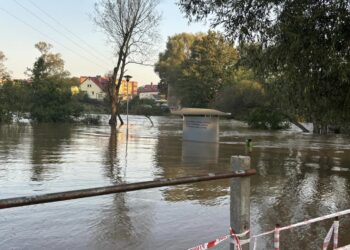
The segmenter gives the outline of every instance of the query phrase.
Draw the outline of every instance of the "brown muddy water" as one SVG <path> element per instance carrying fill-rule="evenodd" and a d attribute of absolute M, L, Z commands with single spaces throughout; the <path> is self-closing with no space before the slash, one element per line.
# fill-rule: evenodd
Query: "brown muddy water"
<path fill-rule="evenodd" d="M 301 133 L 296 129 L 277 132 L 261 131 L 248 129 L 244 124 L 234 121 L 222 121 L 219 146 L 196 143 L 186 143 L 181 141 L 182 123 L 180 118 L 153 117 L 154 127 L 144 117 L 130 116 L 129 142 L 126 143 L 125 126 L 116 131 L 111 130 L 104 116 L 105 125 L 93 126 L 47 124 L 0 125 L 0 198 L 39 194 L 131 182 L 145 181 L 153 179 L 195 175 L 216 171 L 229 170 L 230 155 L 245 154 L 245 141 L 248 137 L 253 139 L 252 167 L 257 169 L 258 174 L 251 178 L 251 223 L 252 235 L 272 229 L 277 222 L 285 225 L 350 208 L 350 140 L 348 136 L 335 135 L 321 136 Z M 161 188 L 47 204 L 0 210 L 0 249 L 165 249 L 186 249 L 227 234 L 229 226 L 229 179 L 195 184 Z M 281 233 L 281 249 L 320 249 L 324 237 L 330 226 L 331 220 Z M 350 216 L 340 217 L 340 246 L 350 244 Z M 272 249 L 272 237 L 268 236 L 258 241 L 258 249 Z M 224 242 L 218 249 L 228 249 L 228 243 Z"/>

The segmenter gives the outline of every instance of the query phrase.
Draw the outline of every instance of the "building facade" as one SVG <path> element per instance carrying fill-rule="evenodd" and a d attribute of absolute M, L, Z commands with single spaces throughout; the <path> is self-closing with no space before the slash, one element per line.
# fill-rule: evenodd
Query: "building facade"
<path fill-rule="evenodd" d="M 127 94 L 129 94 L 129 99 L 132 99 L 135 95 L 136 97 L 137 93 L 138 83 L 135 81 L 129 81 L 128 84 L 126 80 L 122 80 L 122 82 L 119 91 L 119 95 L 123 98 L 121 99 L 126 100 L 127 98 Z"/>
<path fill-rule="evenodd" d="M 105 78 L 98 76 L 94 77 L 84 77 L 83 81 L 81 81 L 80 90 L 81 92 L 86 93 L 89 98 L 102 101 L 106 96 L 106 93 L 108 85 L 108 80 Z"/>
<path fill-rule="evenodd" d="M 158 85 L 153 85 L 151 82 L 151 84 L 140 87 L 139 92 L 139 98 L 142 99 L 150 99 L 157 100 L 159 95 Z"/>

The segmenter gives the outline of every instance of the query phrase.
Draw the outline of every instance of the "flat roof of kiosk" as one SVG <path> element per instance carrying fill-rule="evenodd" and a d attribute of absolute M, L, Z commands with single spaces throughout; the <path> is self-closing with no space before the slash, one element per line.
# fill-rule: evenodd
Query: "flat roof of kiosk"
<path fill-rule="evenodd" d="M 171 113 L 175 115 L 192 116 L 228 116 L 232 114 L 223 112 L 213 109 L 194 108 L 193 108 L 182 108 L 182 109 L 171 111 Z"/>

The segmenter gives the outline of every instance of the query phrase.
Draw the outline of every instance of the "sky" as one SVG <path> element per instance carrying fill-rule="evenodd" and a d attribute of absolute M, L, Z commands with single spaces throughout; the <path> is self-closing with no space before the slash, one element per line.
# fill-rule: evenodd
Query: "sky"
<path fill-rule="evenodd" d="M 61 54 L 65 62 L 65 68 L 74 76 L 86 76 L 103 75 L 113 69 L 113 46 L 107 42 L 106 35 L 99 30 L 92 20 L 92 16 L 95 0 L 0 0 L 0 49 L 7 58 L 5 65 L 11 73 L 12 78 L 26 78 L 25 72 L 28 67 L 32 67 L 33 63 L 40 54 L 33 45 L 41 40 L 53 45 L 52 52 Z M 163 16 L 159 27 L 160 41 L 156 41 L 156 54 L 150 56 L 156 60 L 158 54 L 164 50 L 168 37 L 183 32 L 208 32 L 209 26 L 203 23 L 189 23 L 180 11 L 175 0 L 161 0 L 157 10 Z M 133 64 L 127 68 L 127 74 L 132 75 L 134 80 L 139 82 L 139 85 L 158 83 L 159 78 L 152 67 Z"/>

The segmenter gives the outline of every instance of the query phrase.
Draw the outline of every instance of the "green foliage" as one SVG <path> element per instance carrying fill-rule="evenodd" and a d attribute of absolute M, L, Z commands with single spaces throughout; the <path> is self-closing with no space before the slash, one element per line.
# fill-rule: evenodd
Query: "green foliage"
<path fill-rule="evenodd" d="M 275 130 L 282 129 L 286 129 L 290 127 L 290 125 L 286 120 L 286 119 L 285 115 L 272 109 L 260 108 L 256 108 L 250 112 L 247 118 L 247 122 L 250 127 L 264 129 L 270 129 Z"/>
<path fill-rule="evenodd" d="M 165 52 L 160 53 L 158 61 L 155 66 L 155 70 L 159 75 L 162 81 L 169 83 L 177 82 L 176 81 L 182 69 L 182 65 L 185 60 L 189 59 L 191 53 L 191 49 L 193 42 L 203 36 L 203 34 L 196 34 L 182 33 L 169 38 L 167 43 Z"/>
<path fill-rule="evenodd" d="M 349 51 L 350 47 L 350 5 L 348 0 L 313 1 L 281 0 L 283 1 L 265 0 L 250 1 L 246 0 L 238 1 L 233 0 L 223 1 L 192 1 L 180 0 L 180 5 L 183 11 L 191 18 L 202 20 L 210 16 L 211 23 L 215 26 L 220 24 L 225 30 L 227 36 L 242 43 L 251 42 L 258 42 L 256 46 L 248 46 L 245 52 L 250 64 L 264 81 L 264 87 L 269 93 L 276 108 L 283 110 L 293 116 L 301 117 L 313 122 L 316 129 L 335 124 L 341 124 L 346 127 L 350 120 L 350 69 L 349 65 L 350 57 Z"/>
<path fill-rule="evenodd" d="M 0 88 L 0 122 L 11 122 L 15 114 L 19 118 L 26 112 L 28 112 L 29 92 L 29 86 L 16 83 L 10 81 L 6 81 Z"/>
<path fill-rule="evenodd" d="M 29 112 L 31 119 L 38 122 L 61 122 L 70 121 L 74 118 L 79 116 L 83 110 L 82 105 L 78 103 L 79 97 L 73 97 L 71 93 L 71 86 L 77 86 L 79 83 L 77 78 L 67 78 L 68 74 L 64 69 L 64 63 L 59 54 L 53 54 L 49 52 L 52 46 L 44 42 L 40 42 L 35 46 L 42 54 L 35 62 L 33 67 L 30 71 L 31 75 L 31 82 L 21 81 L 12 82 L 8 81 L 0 87 L 0 122 L 11 122 L 14 116 L 19 117 Z"/>
<path fill-rule="evenodd" d="M 237 50 L 218 33 L 210 32 L 207 34 L 182 34 L 169 38 L 166 51 L 159 56 L 159 60 L 156 67 L 156 71 L 159 75 L 161 80 L 172 86 L 175 91 L 177 96 L 181 97 L 181 102 L 182 106 L 200 107 L 207 107 L 222 87 L 231 83 L 235 69 L 235 65 L 238 59 L 238 55 Z"/>
<path fill-rule="evenodd" d="M 91 115 L 86 115 L 79 121 L 82 123 L 90 125 L 100 125 L 101 123 L 101 116 Z"/>
<path fill-rule="evenodd" d="M 6 57 L 2 51 L 0 51 L 0 85 L 2 81 L 9 80 L 10 78 L 9 72 L 7 70 L 4 64 L 5 60 L 6 62 Z"/>
<path fill-rule="evenodd" d="M 30 113 L 31 117 L 34 121 L 41 122 L 59 122 L 70 121 L 73 117 L 77 117 L 81 114 L 82 109 L 77 100 L 73 99 L 71 94 L 70 87 L 64 84 L 64 80 L 55 78 L 48 78 L 44 79 L 37 80 L 32 83 L 31 96 L 31 104 Z"/>
<path fill-rule="evenodd" d="M 164 95 L 165 97 L 166 98 L 168 94 L 168 84 L 165 79 L 161 79 L 159 83 L 158 82 L 158 87 L 159 93 L 160 95 Z"/>
<path fill-rule="evenodd" d="M 254 81 L 243 80 L 232 85 L 224 87 L 218 94 L 213 102 L 212 106 L 222 111 L 231 113 L 232 117 L 239 120 L 246 120 L 250 112 L 256 108 L 265 106 L 268 102 L 260 84 Z"/>
<path fill-rule="evenodd" d="M 27 69 L 30 73 L 32 81 L 30 89 L 30 116 L 33 121 L 42 122 L 60 122 L 71 121 L 74 117 L 78 117 L 81 113 L 83 109 L 81 105 L 78 103 L 78 99 L 72 96 L 70 87 L 77 84 L 77 80 L 73 78 L 66 78 L 70 74 L 64 70 L 64 62 L 62 59 L 60 54 L 54 54 L 50 52 L 52 45 L 44 42 L 39 42 L 34 46 L 40 51 L 41 55 L 35 62 L 32 69 Z"/>
<path fill-rule="evenodd" d="M 32 80 L 37 80 L 49 77 L 64 78 L 68 77 L 69 72 L 64 70 L 64 62 L 59 53 L 55 54 L 49 51 L 52 49 L 52 45 L 48 43 L 42 42 L 38 42 L 35 46 L 41 54 L 34 63 L 33 68 L 28 68 L 26 73 L 30 76 Z"/>
<path fill-rule="evenodd" d="M 77 99 L 82 106 L 84 114 L 103 114 L 110 113 L 110 107 L 109 102 L 110 101 L 106 100 L 108 97 L 106 99 L 102 101 L 93 99 L 90 99 L 86 93 L 84 93 L 80 92 L 80 93 L 72 98 Z"/>
<path fill-rule="evenodd" d="M 155 100 L 149 99 L 141 99 L 137 96 L 130 100 L 129 103 L 129 114 L 137 115 L 154 116 L 158 116 L 165 115 L 169 113 L 169 110 L 161 107 L 159 104 L 157 104 Z M 126 102 L 123 102 L 121 106 L 121 112 L 125 114 L 126 112 Z"/>

